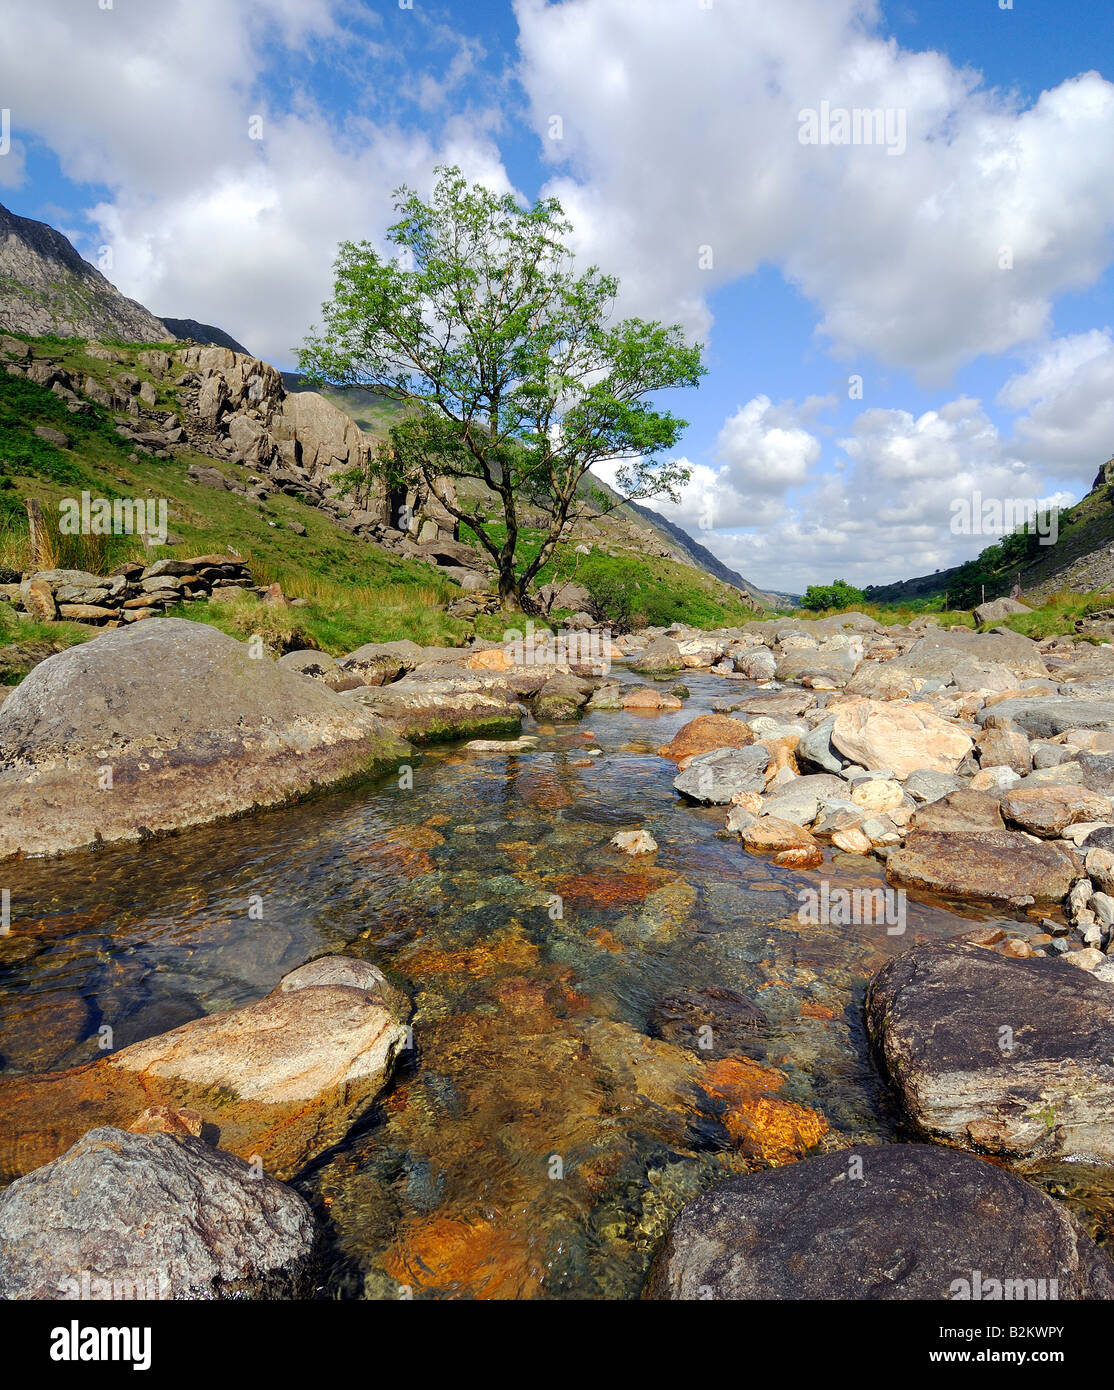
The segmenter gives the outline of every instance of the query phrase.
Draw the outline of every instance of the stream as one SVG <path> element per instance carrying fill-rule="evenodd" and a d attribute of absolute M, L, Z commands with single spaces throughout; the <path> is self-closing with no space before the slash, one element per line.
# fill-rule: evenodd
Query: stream
<path fill-rule="evenodd" d="M 961 933 L 991 916 L 910 898 L 904 935 L 880 925 L 801 924 L 798 893 L 827 877 L 832 885 L 884 887 L 881 863 L 836 853 L 822 868 L 798 873 L 748 855 L 723 832 L 726 809 L 686 806 L 671 788 L 676 768 L 653 751 L 726 692 L 720 677 L 686 672 L 691 695 L 682 711 L 593 713 L 573 725 L 523 725 L 539 742 L 526 754 L 481 753 L 446 744 L 414 760 L 412 789 L 393 778 L 285 809 L 127 849 L 5 866 L 13 933 L 0 941 L 0 1074 L 43 1072 L 94 1060 L 108 1036 L 114 1049 L 267 994 L 287 971 L 322 953 L 347 952 L 375 962 L 413 995 L 415 1043 L 371 1114 L 295 1182 L 322 1222 L 326 1247 L 320 1294 L 328 1298 L 637 1298 L 653 1248 L 681 1205 L 713 1182 L 763 1165 L 752 1144 L 740 1146 L 701 1079 L 706 1068 L 742 1056 L 786 1076 L 778 1098 L 825 1117 L 827 1148 L 898 1141 L 906 1136 L 871 1059 L 860 1012 L 867 979 L 896 951 Z M 1068 1201 L 1098 1240 L 1114 1238 L 1114 1174 L 1059 1168 L 1036 1179 Z M 616 830 L 647 828 L 660 846 L 654 855 L 631 858 L 608 845 Z M 711 1020 L 711 1047 L 696 1042 L 702 1018 Z"/>

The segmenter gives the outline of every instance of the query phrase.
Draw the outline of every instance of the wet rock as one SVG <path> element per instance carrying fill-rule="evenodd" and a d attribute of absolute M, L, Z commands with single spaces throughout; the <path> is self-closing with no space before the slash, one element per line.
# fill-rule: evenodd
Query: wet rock
<path fill-rule="evenodd" d="M 62 1156 L 11 1184 L 0 1196 L 0 1299 L 158 1298 L 163 1299 L 296 1298 L 310 1293 L 315 1239 L 313 1216 L 306 1202 L 289 1187 L 253 1170 L 248 1163 L 192 1137 L 158 1133 L 138 1134 L 104 1126 L 90 1131 Z"/>
<path fill-rule="evenodd" d="M 765 774 L 769 761 L 769 752 L 760 743 L 741 748 L 722 748 L 691 758 L 686 768 L 673 782 L 675 789 L 688 799 L 705 805 L 725 805 L 738 793 L 764 790 Z"/>
<path fill-rule="evenodd" d="M 570 674 L 557 672 L 550 676 L 534 699 L 534 717 L 541 721 L 562 721 L 577 718 L 581 707 L 586 703 L 593 689 L 592 683 Z"/>
<path fill-rule="evenodd" d="M 982 1280 L 982 1298 L 992 1297 L 987 1280 L 1010 1281 L 1009 1297 L 1059 1299 L 1109 1299 L 1114 1293 L 1114 1265 L 1077 1224 L 1066 1208 L 1026 1181 L 969 1156 L 930 1146 L 901 1144 L 826 1154 L 787 1166 L 721 1182 L 683 1208 L 656 1254 L 645 1295 L 656 1300 L 894 1300 L 971 1298 L 974 1278 Z"/>
<path fill-rule="evenodd" d="M 108 842 L 148 839 L 153 835 L 220 820 L 383 771 L 408 753 L 405 745 L 373 715 L 344 704 L 339 697 L 264 658 L 253 659 L 247 646 L 205 624 L 168 619 L 117 628 L 38 664 L 0 709 L 0 856 L 55 854 Z"/>
<path fill-rule="evenodd" d="M 773 855 L 776 862 L 786 867 L 801 868 L 815 867 L 824 861 L 822 851 L 807 829 L 771 815 L 761 815 L 741 830 L 743 847 L 751 852 Z"/>
<path fill-rule="evenodd" d="M 646 829 L 627 832 L 618 832 L 612 838 L 610 843 L 629 855 L 635 856 L 655 852 L 658 848 L 658 844 L 650 833 Z"/>
<path fill-rule="evenodd" d="M 846 703 L 837 711 L 831 737 L 833 746 L 847 758 L 867 768 L 892 770 L 899 778 L 924 769 L 951 774 L 971 749 L 974 742 L 963 730 L 937 715 L 925 704 L 894 705 L 871 700 Z"/>
<path fill-rule="evenodd" d="M 651 1035 L 685 1047 L 706 1058 L 718 1058 L 735 1055 L 763 1057 L 769 1024 L 765 1014 L 757 1003 L 735 990 L 713 984 L 669 995 L 656 1003 L 650 1011 L 649 1024 Z"/>
<path fill-rule="evenodd" d="M 1103 1164 L 1114 1162 L 1114 1127 L 1109 1123 L 1114 1100 L 1114 1075 L 1109 1042 L 1114 1026 L 1114 990 L 1053 958 L 1009 959 L 971 944 L 954 943 L 917 947 L 885 965 L 869 986 L 866 1013 L 871 1038 L 904 1109 L 922 1130 L 936 1140 L 1018 1160 L 1037 1161 L 1054 1157 Z"/>
<path fill-rule="evenodd" d="M 741 748 L 754 743 L 754 735 L 748 723 L 720 714 L 701 715 L 683 725 L 670 742 L 658 748 L 658 755 L 682 764 L 688 759 L 716 750 L 730 748 Z"/>
<path fill-rule="evenodd" d="M 506 687 L 489 686 L 485 689 L 462 688 L 456 681 L 412 681 L 408 679 L 385 686 L 364 686 L 341 693 L 341 699 L 371 710 L 401 737 L 418 744 L 487 737 L 519 732 L 523 711 Z"/>
<path fill-rule="evenodd" d="M 1043 904 L 1057 904 L 1064 899 L 1083 869 L 1074 853 L 1055 843 L 1035 843 L 1020 832 L 985 830 L 944 832 L 916 830 L 908 835 L 903 848 L 893 850 L 887 857 L 887 878 L 893 883 L 950 898 L 964 898 L 1012 904 L 1026 897 Z"/>
<path fill-rule="evenodd" d="M 2 1166 L 11 1176 L 54 1158 L 92 1124 L 129 1125 L 149 1105 L 195 1110 L 203 1119 L 207 1137 L 218 1137 L 222 1147 L 247 1159 L 258 1156 L 269 1171 L 281 1178 L 291 1177 L 323 1150 L 340 1139 L 380 1092 L 408 1041 L 409 1000 L 371 965 L 346 958 L 322 958 L 288 975 L 273 993 L 255 1004 L 199 1018 L 171 1031 L 124 1048 L 89 1065 L 51 1074 L 0 1079 L 0 1099 L 9 1133 L 22 1137 Z"/>

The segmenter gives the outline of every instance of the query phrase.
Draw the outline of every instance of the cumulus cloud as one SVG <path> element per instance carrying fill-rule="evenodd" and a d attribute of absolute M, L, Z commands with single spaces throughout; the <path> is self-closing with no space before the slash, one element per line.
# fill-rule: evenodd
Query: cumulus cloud
<path fill-rule="evenodd" d="M 86 253 L 103 244 L 111 248 L 110 279 L 157 313 L 216 323 L 265 357 L 287 364 L 331 289 L 331 267 L 338 241 L 348 238 L 378 239 L 393 218 L 392 191 L 403 182 L 427 189 L 437 162 L 460 163 L 471 176 L 505 190 L 510 185 L 484 115 L 446 114 L 435 135 L 352 112 L 338 129 L 297 85 L 286 103 L 274 106 L 266 79 L 277 50 L 294 69 L 309 67 L 354 38 L 339 27 L 347 8 L 328 0 L 259 0 L 247 7 L 220 0 L 178 0 L 106 10 L 59 0 L 37 0 L 36 5 L 3 4 L 5 40 L 0 70 L 18 129 L 33 133 L 55 152 L 66 178 L 109 188 L 112 195 L 86 210 L 95 228 Z M 432 104 L 466 74 L 474 50 L 458 46 Z M 17 58 L 34 51 L 34 65 Z"/>
<path fill-rule="evenodd" d="M 1018 455 L 1058 476 L 1090 482 L 1100 464 L 1114 454 L 1114 342 L 1109 327 L 1056 339 L 1037 353 L 1026 370 L 1009 378 L 999 394 L 998 403 L 1012 410 L 1025 412 L 1016 422 L 1015 433 Z"/>
<path fill-rule="evenodd" d="M 555 172 L 550 186 L 576 218 L 585 256 L 619 269 L 632 304 L 676 317 L 695 333 L 709 331 L 708 292 L 768 262 L 778 266 L 820 309 L 819 332 L 839 354 L 865 354 L 938 381 L 981 353 L 1001 354 L 1044 333 L 1055 294 L 1092 283 L 1110 261 L 1114 195 L 1106 153 L 1114 139 L 1114 86 L 1091 72 L 1066 81 L 1024 110 L 1010 96 L 979 88 L 977 74 L 955 68 L 943 54 L 908 52 L 879 34 L 880 9 L 872 0 L 801 0 L 775 6 L 756 0 L 708 7 L 665 0 L 516 0 L 524 83 L 531 99 L 534 123 Z M 802 145 L 800 114 L 830 109 L 879 109 L 903 114 L 907 148 L 892 157 L 883 145 Z M 561 117 L 560 139 L 550 138 L 552 117 Z"/>
<path fill-rule="evenodd" d="M 838 443 L 840 455 L 826 468 L 810 448 L 806 477 L 790 469 L 782 486 L 738 496 L 727 468 L 693 477 L 704 515 L 716 517 L 715 529 L 703 528 L 702 540 L 726 562 L 763 587 L 798 592 L 807 585 L 841 577 L 862 586 L 930 573 L 962 562 L 999 538 L 993 516 L 1025 515 L 1025 510 L 1070 505 L 1078 494 L 1048 488 L 1044 470 L 1027 459 L 1016 437 L 1004 437 L 977 399 L 962 396 L 920 415 L 897 409 L 869 409 L 860 413 Z M 720 507 L 719 488 L 725 491 L 731 507 Z"/>

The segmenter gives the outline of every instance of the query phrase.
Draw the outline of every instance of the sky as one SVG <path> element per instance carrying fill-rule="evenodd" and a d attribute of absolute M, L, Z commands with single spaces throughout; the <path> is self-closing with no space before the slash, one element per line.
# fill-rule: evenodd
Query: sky
<path fill-rule="evenodd" d="M 285 369 L 328 298 L 337 243 L 363 237 L 382 247 L 400 184 L 427 194 L 439 163 L 526 200 L 556 195 L 572 220 L 576 256 L 621 278 L 618 312 L 679 324 L 704 345 L 708 374 L 697 389 L 662 394 L 661 402 L 689 422 L 675 452 L 692 470 L 679 504 L 654 503 L 759 587 L 799 593 L 811 582 L 883 583 L 963 562 L 998 537 L 977 529 L 981 513 L 1082 497 L 1114 445 L 1114 27 L 1103 7 L 1052 0 L 279 0 L 0 0 L 0 107 L 9 114 L 10 144 L 0 161 L 0 202 L 58 227 L 122 289 L 158 314 L 211 322 Z"/>

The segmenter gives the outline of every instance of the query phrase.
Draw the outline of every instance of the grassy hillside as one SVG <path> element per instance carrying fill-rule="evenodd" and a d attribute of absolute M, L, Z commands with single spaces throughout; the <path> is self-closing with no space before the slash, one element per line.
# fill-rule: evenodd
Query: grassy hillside
<path fill-rule="evenodd" d="M 1021 590 L 1039 603 L 1065 590 L 1085 594 L 1114 588 L 1114 487 L 1100 474 L 1095 487 L 1077 505 L 1059 512 L 1057 540 L 1052 545 L 1041 544 L 1038 536 L 1007 535 L 963 565 L 889 585 L 868 587 L 866 594 L 873 603 L 940 603 L 944 597 L 963 606 L 979 602 L 984 589 L 987 600 L 1009 593 L 1020 575 Z"/>
<path fill-rule="evenodd" d="M 55 537 L 53 564 L 103 573 L 125 560 L 231 551 L 248 559 L 256 583 L 280 582 L 286 594 L 308 600 L 308 608 L 263 610 L 257 605 L 188 604 L 180 615 L 209 622 L 240 635 L 267 627 L 278 643 L 303 642 L 337 654 L 366 642 L 408 638 L 430 645 L 458 645 L 474 632 L 496 639 L 522 619 L 496 614 L 471 622 L 449 617 L 446 607 L 462 591 L 430 565 L 402 557 L 339 529 L 320 509 L 278 492 L 263 502 L 197 484 L 185 476 L 191 463 L 205 463 L 241 485 L 252 471 L 186 448 L 163 460 L 141 452 L 117 434 L 117 417 L 95 405 L 88 413 L 70 414 L 63 399 L 23 378 L 0 371 L 0 564 L 22 572 L 30 565 L 24 498 L 38 498 L 47 517 L 56 517 L 59 500 L 88 491 L 94 498 L 166 498 L 170 529 L 183 543 L 162 551 L 148 552 L 137 537 Z M 687 566 L 643 556 L 630 544 L 620 551 L 606 541 L 588 569 L 623 568 L 635 593 L 644 594 L 648 622 L 686 621 L 715 626 L 752 616 L 726 586 Z M 90 356 L 84 339 L 27 339 L 35 356 L 106 383 L 125 370 L 154 385 L 161 414 L 183 416 L 172 382 L 154 377 L 135 359 L 152 344 L 109 344 L 125 356 L 122 364 Z M 385 434 L 398 407 L 368 392 L 352 414 L 375 433 Z M 584 559 L 563 546 L 543 577 L 584 577 Z M 36 426 L 63 432 L 71 440 L 68 449 L 36 436 Z M 305 536 L 294 533 L 291 522 L 305 527 Z M 540 544 L 540 536 L 527 535 L 526 544 Z M 75 636 L 90 635 L 94 629 L 77 628 Z M 20 622 L 9 610 L 8 625 Z"/>

